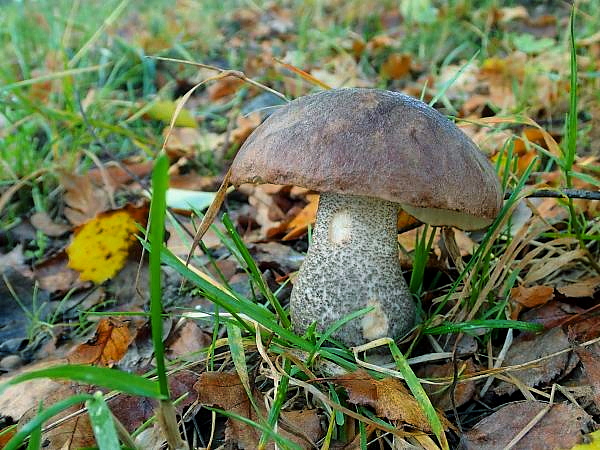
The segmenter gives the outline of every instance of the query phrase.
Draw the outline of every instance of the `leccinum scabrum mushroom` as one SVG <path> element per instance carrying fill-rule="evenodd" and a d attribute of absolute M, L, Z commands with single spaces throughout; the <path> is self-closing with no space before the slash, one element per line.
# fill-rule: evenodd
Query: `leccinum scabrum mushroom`
<path fill-rule="evenodd" d="M 351 88 L 326 91 L 300 98 L 280 108 L 253 132 L 239 151 L 232 165 L 232 182 L 236 185 L 244 183 L 266 183 L 295 185 L 322 192 L 312 242 L 295 282 L 290 299 L 291 320 L 297 332 L 304 332 L 311 323 L 316 322 L 318 330 L 323 331 L 337 320 L 365 307 L 374 307 L 371 312 L 347 323 L 332 336 L 348 345 L 355 346 L 380 337 L 399 338 L 414 325 L 415 307 L 399 265 L 396 223 L 400 207 L 422 221 L 437 226 L 454 226 L 465 230 L 480 229 L 490 224 L 501 208 L 501 192 L 496 173 L 486 158 L 469 138 L 441 114 L 423 103 L 400 93 L 380 90 Z"/>

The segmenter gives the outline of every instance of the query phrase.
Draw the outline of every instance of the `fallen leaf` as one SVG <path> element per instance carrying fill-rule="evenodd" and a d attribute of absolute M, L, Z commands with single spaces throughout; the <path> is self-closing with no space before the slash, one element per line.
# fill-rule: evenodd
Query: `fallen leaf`
<path fill-rule="evenodd" d="M 178 101 L 164 101 L 158 101 L 153 103 L 149 109 L 145 111 L 145 116 L 155 120 L 158 120 L 169 125 L 178 105 Z M 177 117 L 174 124 L 175 127 L 182 127 L 195 128 L 197 125 L 196 121 L 192 114 L 188 109 L 182 108 Z"/>
<path fill-rule="evenodd" d="M 260 124 L 262 120 L 260 112 L 256 111 L 257 112 L 253 112 L 246 116 L 239 116 L 236 121 L 236 128 L 232 130 L 231 135 L 231 140 L 240 146 L 254 130 Z"/>
<path fill-rule="evenodd" d="M 79 280 L 79 273 L 68 267 L 68 257 L 64 250 L 36 264 L 34 268 L 34 275 L 35 279 L 39 284 L 42 289 L 52 293 L 61 292 L 65 292 L 73 288 L 81 287 L 85 284 Z"/>
<path fill-rule="evenodd" d="M 477 450 L 493 450 L 505 448 L 517 434 L 527 426 L 548 404 L 536 401 L 522 401 L 508 404 L 479 422 L 469 431 L 464 434 L 461 439 L 461 448 Z M 518 443 L 515 448 L 526 450 L 557 448 L 571 448 L 582 440 L 583 433 L 594 424 L 592 417 L 576 405 L 562 403 L 553 405 L 550 409 Z"/>
<path fill-rule="evenodd" d="M 190 157 L 194 155 L 203 139 L 203 135 L 197 128 L 183 127 L 176 127 L 171 129 L 168 140 L 165 146 L 165 150 L 170 159 L 174 159 L 186 156 Z M 166 136 L 170 132 L 168 127 L 163 130 L 163 136 Z"/>
<path fill-rule="evenodd" d="M 233 94 L 239 90 L 244 83 L 244 81 L 239 78 L 235 77 L 228 77 L 224 78 L 221 78 L 211 83 L 206 89 L 210 100 L 214 101 Z"/>
<path fill-rule="evenodd" d="M 189 360 L 194 360 L 198 357 L 197 353 L 209 346 L 212 341 L 212 336 L 208 333 L 200 328 L 196 322 L 188 319 L 177 325 L 165 341 L 166 354 L 170 359 L 183 358 Z"/>
<path fill-rule="evenodd" d="M 461 377 L 472 374 L 477 370 L 473 361 L 470 359 L 466 361 L 457 361 L 458 376 L 456 385 L 453 387 L 450 380 L 446 386 L 426 384 L 422 385 L 428 394 L 434 406 L 439 409 L 445 411 L 453 408 L 452 397 L 454 395 L 454 406 L 459 407 L 471 400 L 476 392 L 476 381 L 465 381 L 461 382 Z M 431 380 L 440 379 L 452 379 L 454 371 L 454 365 L 451 361 L 445 364 L 428 364 L 418 371 L 419 377 Z"/>
<path fill-rule="evenodd" d="M 569 373 L 575 366 L 569 352 L 558 352 L 570 348 L 569 340 L 561 328 L 554 328 L 543 334 L 533 337 L 525 335 L 521 335 L 515 339 L 506 356 L 503 366 L 507 367 L 526 363 L 555 353 L 560 353 L 553 357 L 541 361 L 530 367 L 509 372 L 510 376 L 517 378 L 524 386 L 534 387 L 549 383 Z M 511 394 L 518 390 L 515 384 L 503 380 L 492 390 L 498 395 Z"/>
<path fill-rule="evenodd" d="M 99 213 L 107 210 L 109 205 L 109 201 L 107 193 L 93 184 L 88 176 L 83 176 L 71 174 L 61 170 L 60 175 L 60 182 L 65 190 L 64 200 L 67 206 L 64 213 L 68 220 L 75 226 L 81 225 L 94 217 Z"/>
<path fill-rule="evenodd" d="M 410 54 L 391 53 L 387 58 L 381 66 L 381 75 L 386 78 L 396 80 L 400 79 L 404 77 L 410 73 L 412 59 Z"/>
<path fill-rule="evenodd" d="M 430 425 L 423 411 L 416 400 L 404 386 L 399 379 L 389 377 L 379 380 L 373 378 L 365 371 L 360 369 L 352 373 L 332 378 L 334 383 L 345 388 L 348 393 L 348 401 L 353 404 L 370 406 L 374 409 L 377 416 L 404 423 L 424 432 L 431 432 Z"/>
<path fill-rule="evenodd" d="M 151 173 L 155 161 L 149 160 L 150 161 L 136 162 L 121 161 L 119 165 L 115 165 L 115 163 L 107 163 L 102 169 L 96 168 L 90 170 L 86 176 L 96 185 L 101 185 L 106 182 L 105 177 L 109 180 L 112 189 L 115 189 L 128 183 L 137 178 L 142 178 Z"/>
<path fill-rule="evenodd" d="M 79 345 L 71 351 L 67 358 L 70 364 L 92 364 L 104 367 L 111 367 L 123 358 L 128 349 L 129 345 L 135 337 L 129 329 L 130 323 L 113 317 L 100 319 L 95 334 L 91 339 L 84 343 Z"/>
<path fill-rule="evenodd" d="M 593 400 L 597 408 L 600 408 L 600 353 L 597 346 L 593 347 L 591 346 L 587 348 L 583 347 L 576 347 L 575 351 L 581 362 L 586 376 L 588 380 L 589 385 L 591 385 L 593 392 Z"/>
<path fill-rule="evenodd" d="M 583 280 L 570 284 L 561 286 L 556 288 L 558 292 L 566 297 L 574 298 L 578 298 L 593 297 L 600 287 L 600 276 L 598 276 Z"/>
<path fill-rule="evenodd" d="M 63 386 L 64 383 L 43 378 L 45 379 L 35 379 L 12 385 L 6 388 L 0 395 L 0 416 L 5 417 L 10 417 L 14 422 L 18 422 L 28 411 L 38 406 L 40 401 L 44 401 Z M 5 375 L 0 378 L 0 384 L 3 384 L 23 372 L 46 368 L 57 363 L 57 361 L 50 362 L 46 361 L 43 362 L 33 363 L 26 368 L 12 373 L 9 376 Z M 50 404 L 46 402 L 46 407 Z"/>
<path fill-rule="evenodd" d="M 71 230 L 71 226 L 64 224 L 58 223 L 53 221 L 46 211 L 34 213 L 30 218 L 31 224 L 38 230 L 42 231 L 46 235 L 52 237 L 57 237 L 62 235 Z"/>
<path fill-rule="evenodd" d="M 286 234 L 282 237 L 282 241 L 297 239 L 307 232 L 309 226 L 314 225 L 319 202 L 319 195 L 315 194 L 310 194 L 306 196 L 308 204 L 292 219 L 285 225 Z"/>
<path fill-rule="evenodd" d="M 511 318 L 516 320 L 523 308 L 533 308 L 544 304 L 550 301 L 554 298 L 554 288 L 550 286 L 540 285 L 529 287 L 519 286 L 511 289 L 510 293 L 510 297 L 513 307 L 511 311 Z"/>
<path fill-rule="evenodd" d="M 67 249 L 69 260 L 68 266 L 80 273 L 80 279 L 101 283 L 114 276 L 124 265 L 132 249 L 138 242 L 136 236 L 139 232 L 138 226 L 145 226 L 148 210 L 147 205 L 139 208 L 129 205 L 121 209 L 99 214 L 93 219 L 87 222 L 75 231 L 73 240 Z"/>
<path fill-rule="evenodd" d="M 203 372 L 194 387 L 198 394 L 198 403 L 205 405 L 216 405 L 226 411 L 240 415 L 256 422 L 261 420 L 253 408 L 238 375 L 234 373 Z M 318 441 L 323 435 L 320 424 L 320 419 L 316 410 L 305 410 L 300 413 L 296 411 L 294 412 L 282 411 L 278 425 L 278 434 L 296 443 L 303 449 L 313 449 Z M 249 425 L 234 419 L 228 419 L 225 435 L 227 440 L 244 449 L 256 449 L 260 438 L 261 432 Z M 261 392 L 255 391 L 253 395 L 257 400 L 261 416 L 266 418 L 267 414 Z M 269 443 L 266 448 L 274 449 L 273 443 Z"/>

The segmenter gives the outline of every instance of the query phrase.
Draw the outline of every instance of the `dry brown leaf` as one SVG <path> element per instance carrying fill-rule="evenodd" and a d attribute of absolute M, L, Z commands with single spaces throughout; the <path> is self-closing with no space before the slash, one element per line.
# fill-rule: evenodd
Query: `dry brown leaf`
<path fill-rule="evenodd" d="M 109 199 L 107 193 L 93 184 L 89 176 L 81 176 L 62 171 L 60 174 L 60 182 L 65 190 L 64 200 L 67 205 L 64 214 L 71 223 L 76 226 L 80 225 L 93 218 L 99 213 L 105 211 L 109 208 Z"/>
<path fill-rule="evenodd" d="M 135 337 L 130 330 L 130 322 L 110 317 L 112 318 L 103 318 L 99 323 L 94 336 L 85 343 L 79 345 L 71 351 L 68 357 L 69 364 L 92 364 L 100 366 L 111 367 L 123 358 L 128 349 L 129 345 Z"/>
<path fill-rule="evenodd" d="M 232 130 L 231 135 L 231 140 L 239 145 L 241 145 L 252 132 L 261 122 L 261 112 L 255 111 L 246 116 L 239 116 L 236 121 L 236 128 Z"/>
<path fill-rule="evenodd" d="M 198 355 L 192 355 L 192 353 L 198 352 L 210 345 L 212 341 L 211 335 L 200 328 L 196 322 L 188 319 L 177 326 L 172 332 L 165 342 L 166 352 L 167 356 L 172 359 L 184 357 L 191 358 L 193 360 L 197 359 Z"/>
<path fill-rule="evenodd" d="M 593 392 L 593 400 L 597 408 L 600 408 L 600 354 L 598 346 L 591 346 L 587 348 L 583 347 L 576 347 L 575 351 L 581 362 L 589 384 L 592 388 Z"/>
<path fill-rule="evenodd" d="M 63 385 L 63 383 L 47 379 L 33 379 L 9 386 L 0 395 L 0 416 L 9 417 L 17 423 L 29 410 L 34 409 L 39 406 L 39 402 L 48 398 Z M 32 364 L 25 369 L 0 377 L 0 384 L 7 382 L 15 376 L 27 371 L 42 369 L 65 362 L 66 361 L 45 361 Z"/>
<path fill-rule="evenodd" d="M 504 366 L 520 365 L 561 351 L 570 348 L 569 340 L 561 328 L 554 328 L 541 335 L 532 336 L 522 335 L 515 339 L 505 358 Z M 563 352 L 551 358 L 538 362 L 532 367 L 508 372 L 511 376 L 518 379 L 524 386 L 534 387 L 551 382 L 569 373 L 575 365 L 570 356 L 570 352 Z M 505 381 L 501 381 L 493 390 L 497 395 L 511 394 L 517 391 L 517 385 Z"/>
<path fill-rule="evenodd" d="M 167 126 L 163 131 L 163 137 L 168 135 L 168 140 L 165 145 L 165 150 L 170 159 L 175 159 L 185 156 L 189 157 L 193 156 L 203 138 L 202 133 L 197 128 L 185 127 L 177 127 L 170 129 Z"/>
<path fill-rule="evenodd" d="M 96 442 L 88 415 L 83 410 L 82 413 L 78 414 L 46 432 L 42 436 L 42 441 L 47 443 L 45 448 L 67 450 L 75 450 L 95 446 Z M 23 415 L 18 425 L 22 426 L 38 414 L 39 410 L 39 402 L 42 401 L 45 408 L 74 395 L 90 391 L 90 387 L 83 387 L 77 384 L 64 382 L 54 386 L 54 390 L 45 397 L 37 399 L 37 403 Z M 53 416 L 51 422 L 55 422 L 72 414 L 84 408 L 84 404 L 82 403 L 70 407 Z"/>
<path fill-rule="evenodd" d="M 567 297 L 576 298 L 593 297 L 600 287 L 600 276 L 589 278 L 590 279 L 583 280 L 570 284 L 558 287 L 556 289 L 559 293 Z"/>
<path fill-rule="evenodd" d="M 52 237 L 57 237 L 62 235 L 71 230 L 71 226 L 64 224 L 54 222 L 48 214 L 44 211 L 34 213 L 30 218 L 31 224 L 38 230 L 42 231 L 46 235 Z"/>
<path fill-rule="evenodd" d="M 104 177 L 105 175 L 108 179 L 112 189 L 115 189 L 128 183 L 135 179 L 137 177 L 142 178 L 148 175 L 152 170 L 155 161 L 149 160 L 150 161 L 138 162 L 131 162 L 123 161 L 118 165 L 108 163 L 106 166 L 101 169 L 95 168 L 90 170 L 87 175 L 93 184 L 100 186 L 106 181 Z"/>
<path fill-rule="evenodd" d="M 511 299 L 520 304 L 528 308 L 531 308 L 542 305 L 546 303 L 554 298 L 554 288 L 550 286 L 540 285 L 529 287 L 520 286 L 511 289 Z"/>
<path fill-rule="evenodd" d="M 225 410 L 248 418 L 254 421 L 260 421 L 259 416 L 253 408 L 238 375 L 234 373 L 205 372 L 200 375 L 198 382 L 193 387 L 198 393 L 198 403 L 205 405 L 216 405 Z M 312 449 L 323 434 L 320 425 L 320 419 L 315 409 L 291 412 L 283 411 L 279 422 L 278 434 L 298 444 L 303 449 Z M 227 423 L 226 434 L 226 439 L 244 449 L 253 449 L 257 448 L 261 433 L 255 428 L 242 422 L 230 418 Z M 256 391 L 253 395 L 257 400 L 262 418 L 266 417 L 267 413 L 260 392 Z M 273 449 L 274 445 L 270 442 L 266 448 Z"/>
<path fill-rule="evenodd" d="M 236 92 L 244 83 L 244 81 L 236 77 L 227 77 L 216 80 L 210 84 L 207 88 L 207 92 L 210 100 L 214 101 L 230 95 Z"/>
<path fill-rule="evenodd" d="M 518 319 L 519 315 L 524 308 L 533 308 L 544 304 L 550 301 L 554 298 L 554 288 L 550 286 L 538 285 L 539 286 L 528 287 L 520 286 L 511 289 L 511 305 L 510 317 L 514 320 Z"/>
<path fill-rule="evenodd" d="M 283 236 L 282 241 L 292 240 L 298 238 L 307 232 L 309 226 L 314 225 L 319 202 L 319 195 L 315 194 L 310 194 L 306 196 L 308 204 L 290 221 L 286 224 L 286 229 L 287 233 Z"/>
<path fill-rule="evenodd" d="M 411 69 L 411 65 L 412 59 L 410 54 L 391 53 L 387 58 L 381 66 L 381 75 L 387 78 L 395 80 L 402 78 L 409 74 Z"/>
<path fill-rule="evenodd" d="M 536 401 L 522 401 L 508 404 L 476 424 L 471 430 L 464 434 L 461 440 L 462 448 L 469 450 L 493 450 L 506 448 L 513 438 L 533 420 L 548 404 Z M 591 416 L 578 406 L 570 404 L 555 404 L 551 408 L 519 442 L 515 448 L 526 450 L 558 448 L 570 448 L 582 441 L 582 436 L 594 422 Z"/>
<path fill-rule="evenodd" d="M 68 267 L 68 259 L 65 251 L 61 251 L 39 263 L 34 267 L 34 276 L 41 288 L 49 292 L 65 292 L 75 287 L 82 287 L 85 283 L 79 280 L 79 273 Z"/>
<path fill-rule="evenodd" d="M 355 372 L 333 378 L 334 383 L 345 388 L 348 393 L 348 402 L 373 407 L 377 416 L 399 421 L 425 432 L 431 432 L 431 428 L 423 411 L 414 398 L 399 379 L 389 377 L 381 380 L 375 380 L 365 371 L 360 369 Z"/>
<path fill-rule="evenodd" d="M 475 365 L 471 359 L 464 361 L 457 361 L 458 377 L 457 382 L 452 393 L 451 381 L 449 381 L 447 386 L 424 384 L 423 387 L 428 394 L 434 406 L 439 409 L 445 411 L 453 408 L 452 395 L 454 395 L 455 406 L 458 407 L 468 402 L 473 396 L 476 390 L 476 381 L 470 381 L 460 382 L 460 378 L 473 373 L 477 370 Z M 454 366 L 452 361 L 441 365 L 437 364 L 428 364 L 416 373 L 422 378 L 426 378 L 431 380 L 443 378 L 451 380 L 454 372 Z"/>

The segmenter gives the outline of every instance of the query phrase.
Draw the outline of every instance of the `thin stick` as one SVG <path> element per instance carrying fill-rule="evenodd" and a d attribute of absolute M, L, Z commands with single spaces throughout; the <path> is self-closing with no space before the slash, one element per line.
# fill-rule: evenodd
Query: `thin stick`
<path fill-rule="evenodd" d="M 577 189 L 562 189 L 558 190 L 552 189 L 542 189 L 538 190 L 535 190 L 526 195 L 526 197 L 533 198 L 573 198 L 593 200 L 600 200 L 600 191 L 592 191 Z M 506 200 L 512 195 L 512 191 L 507 191 L 504 196 Z"/>
<path fill-rule="evenodd" d="M 242 71 L 223 69 L 216 66 L 209 65 L 195 62 L 172 58 L 153 56 L 151 58 L 165 61 L 174 62 L 191 65 L 202 68 L 215 71 L 225 76 L 231 76 L 242 80 L 261 89 L 265 90 L 288 102 L 290 101 L 285 95 L 273 89 L 247 77 Z"/>

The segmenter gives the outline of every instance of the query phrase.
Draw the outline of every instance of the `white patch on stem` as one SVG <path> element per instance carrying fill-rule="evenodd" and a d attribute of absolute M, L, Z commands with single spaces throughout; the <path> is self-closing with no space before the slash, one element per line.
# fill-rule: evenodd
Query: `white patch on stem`
<path fill-rule="evenodd" d="M 335 212 L 331 220 L 329 228 L 329 241 L 334 244 L 342 245 L 347 243 L 351 240 L 352 220 L 349 212 L 345 210 Z"/>

